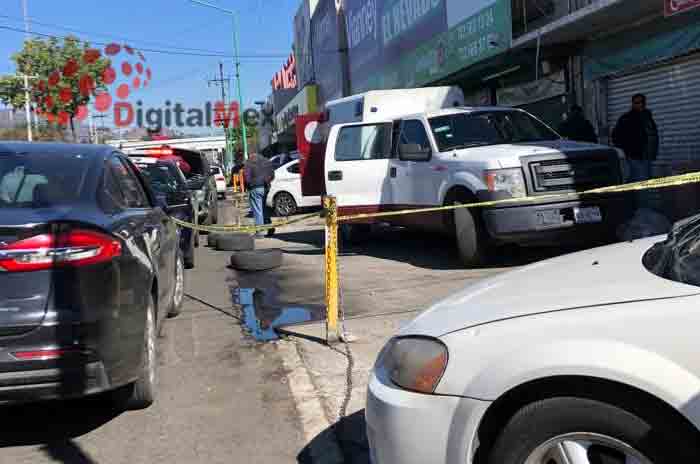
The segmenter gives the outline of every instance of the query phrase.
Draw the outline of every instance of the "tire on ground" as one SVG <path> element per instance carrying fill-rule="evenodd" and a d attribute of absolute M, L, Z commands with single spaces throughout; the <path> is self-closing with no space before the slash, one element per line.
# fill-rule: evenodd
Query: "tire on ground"
<path fill-rule="evenodd" d="M 475 217 L 474 212 L 468 208 L 460 208 L 454 210 L 454 220 L 457 245 L 461 262 L 467 266 L 477 266 L 484 263 L 486 256 L 486 249 L 485 238 L 480 225 Z"/>
<path fill-rule="evenodd" d="M 264 249 L 266 250 L 246 251 L 240 251 L 232 254 L 230 261 L 232 267 L 238 270 L 247 271 L 262 271 L 280 267 L 283 261 L 283 252 L 279 249 Z"/>
<path fill-rule="evenodd" d="M 207 243 L 208 247 L 215 248 L 216 248 L 218 239 L 220 235 L 216 233 L 208 233 L 207 238 L 208 242 Z"/>
<path fill-rule="evenodd" d="M 604 402 L 576 397 L 559 397 L 539 401 L 526 406 L 519 410 L 502 430 L 489 454 L 488 464 L 521 464 L 528 461 L 534 451 L 553 439 L 574 433 L 580 433 L 602 437 L 608 437 L 628 445 L 654 463 L 681 463 L 700 462 L 700 450 L 689 429 L 682 426 L 682 422 L 661 411 L 647 407 L 642 402 L 636 406 L 621 407 Z M 596 459 L 589 462 L 621 462 L 619 452 L 596 443 L 586 451 Z"/>
<path fill-rule="evenodd" d="M 254 238 L 250 235 L 246 233 L 236 233 L 232 234 L 219 235 L 217 239 L 216 249 L 220 251 L 247 251 L 254 250 L 255 246 Z"/>

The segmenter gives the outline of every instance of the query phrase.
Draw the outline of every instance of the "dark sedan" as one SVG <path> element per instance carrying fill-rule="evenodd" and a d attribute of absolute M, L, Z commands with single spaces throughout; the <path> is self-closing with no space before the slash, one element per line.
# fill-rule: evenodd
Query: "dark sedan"
<path fill-rule="evenodd" d="M 54 144 L 0 143 L 0 402 L 7 403 L 75 397 L 112 390 L 121 407 L 144 408 L 154 401 L 156 381 L 156 336 L 166 315 L 177 312 L 184 296 L 183 259 L 178 246 L 178 231 L 137 170 L 127 157 L 107 146 Z"/>
<path fill-rule="evenodd" d="M 191 223 L 195 223 L 195 211 L 190 191 L 187 186 L 185 177 L 174 161 L 165 161 L 154 158 L 130 158 L 140 170 L 161 203 L 166 204 L 169 210 L 169 214 L 183 221 Z M 198 242 L 198 234 L 190 228 L 180 228 L 180 246 L 184 259 L 185 268 L 192 269 L 195 265 L 195 247 Z"/>

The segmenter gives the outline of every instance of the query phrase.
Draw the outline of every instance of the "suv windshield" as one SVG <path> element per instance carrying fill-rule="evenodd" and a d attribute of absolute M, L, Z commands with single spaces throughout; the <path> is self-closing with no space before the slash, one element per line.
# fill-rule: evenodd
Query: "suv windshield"
<path fill-rule="evenodd" d="M 643 264 L 651 272 L 661 277 L 686 284 L 700 286 L 700 214 L 676 223 L 666 240 L 655 245 L 643 256 Z"/>
<path fill-rule="evenodd" d="M 485 111 L 470 113 L 462 113 L 431 118 L 430 124 L 440 151 L 470 147 L 474 146 L 533 142 L 557 140 L 561 137 L 548 127 L 524 111 Z"/>
<path fill-rule="evenodd" d="M 35 208 L 69 204 L 77 201 L 81 194 L 86 178 L 89 166 L 89 158 L 81 155 L 68 155 L 16 154 L 0 153 L 0 208 Z"/>

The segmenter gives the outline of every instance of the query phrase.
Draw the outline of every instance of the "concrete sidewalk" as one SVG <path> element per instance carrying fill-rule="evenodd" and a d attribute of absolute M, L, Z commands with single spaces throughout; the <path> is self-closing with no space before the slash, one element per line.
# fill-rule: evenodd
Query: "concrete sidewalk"
<path fill-rule="evenodd" d="M 564 250 L 519 250 L 518 254 L 508 253 L 495 257 L 491 268 L 466 269 L 458 262 L 452 243 L 444 238 L 388 228 L 373 234 L 369 241 L 359 246 L 340 250 L 339 256 L 342 306 L 346 315 L 345 330 L 357 339 L 348 345 L 340 344 L 332 347 L 326 346 L 324 264 L 324 227 L 317 225 L 297 224 L 278 230 L 274 237 L 256 240 L 256 249 L 277 248 L 284 250 L 284 263 L 279 269 L 239 276 L 239 287 L 253 287 L 264 290 L 266 305 L 260 312 L 263 319 L 274 320 L 284 308 L 299 307 L 309 310 L 318 322 L 284 328 L 285 338 L 275 344 L 285 366 L 290 389 L 295 399 L 307 445 L 299 454 L 300 462 L 369 464 L 369 451 L 365 432 L 364 409 L 368 378 L 377 356 L 384 344 L 406 323 L 436 302 L 477 281 L 559 253 Z M 244 200 L 239 205 L 244 215 L 248 209 Z M 240 218 L 241 223 L 250 222 L 249 218 Z"/>

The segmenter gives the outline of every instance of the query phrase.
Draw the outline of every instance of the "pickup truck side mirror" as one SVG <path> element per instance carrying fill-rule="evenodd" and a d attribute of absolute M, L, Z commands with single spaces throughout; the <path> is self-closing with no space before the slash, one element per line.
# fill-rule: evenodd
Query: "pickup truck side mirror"
<path fill-rule="evenodd" d="M 429 148 L 423 148 L 417 144 L 399 144 L 399 156 L 400 160 L 407 161 L 429 161 L 432 155 L 432 150 Z"/>

